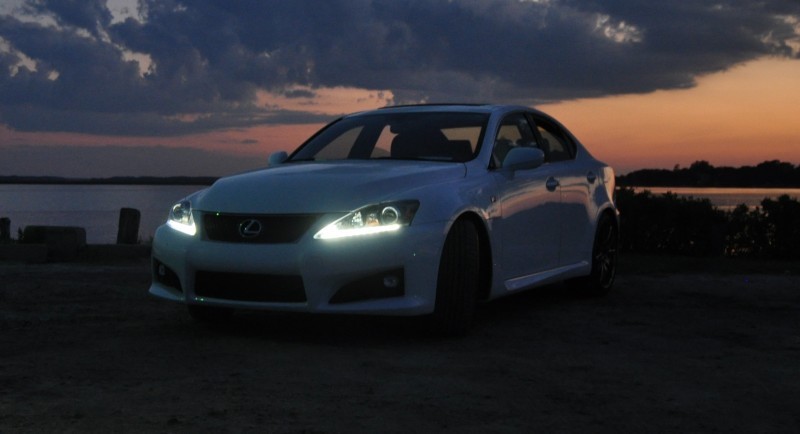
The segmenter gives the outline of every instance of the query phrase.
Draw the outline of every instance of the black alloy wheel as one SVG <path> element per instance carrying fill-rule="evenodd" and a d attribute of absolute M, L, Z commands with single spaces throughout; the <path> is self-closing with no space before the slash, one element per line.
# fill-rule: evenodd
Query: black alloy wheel
<path fill-rule="evenodd" d="M 592 258 L 592 269 L 590 274 L 584 284 L 584 288 L 589 295 L 605 295 L 612 289 L 616 274 L 619 238 L 619 232 L 617 226 L 611 217 L 607 214 L 602 216 L 598 224 L 593 247 Z"/>

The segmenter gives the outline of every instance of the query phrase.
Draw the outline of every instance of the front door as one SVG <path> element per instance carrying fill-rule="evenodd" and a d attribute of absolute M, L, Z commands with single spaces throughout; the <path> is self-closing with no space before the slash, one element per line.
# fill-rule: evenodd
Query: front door
<path fill-rule="evenodd" d="M 501 216 L 493 222 L 495 232 L 500 243 L 500 260 L 504 281 L 523 278 L 558 267 L 561 232 L 561 219 L 560 215 L 561 193 L 554 167 L 546 164 L 535 169 L 511 171 L 502 169 L 503 159 L 510 149 L 522 146 L 537 146 L 532 130 L 523 113 L 508 116 L 503 122 L 497 134 L 494 152 L 494 175 L 497 190 L 496 199 L 499 205 Z M 519 288 L 509 287 L 510 291 Z"/>

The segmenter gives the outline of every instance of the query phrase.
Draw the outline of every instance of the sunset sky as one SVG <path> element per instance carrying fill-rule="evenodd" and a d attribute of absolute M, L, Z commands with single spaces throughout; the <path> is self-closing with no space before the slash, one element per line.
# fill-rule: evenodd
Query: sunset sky
<path fill-rule="evenodd" d="M 295 148 L 311 133 L 340 114 L 390 105 L 423 102 L 493 102 L 536 106 L 563 121 L 594 154 L 624 173 L 638 168 L 670 168 L 705 159 L 715 166 L 752 165 L 774 158 L 800 165 L 800 2 L 792 0 L 741 1 L 645 0 L 364 0 L 318 1 L 4 0 L 0 4 L 0 175 L 51 175 L 75 177 L 130 175 L 223 175 L 264 165 L 270 151 Z"/>

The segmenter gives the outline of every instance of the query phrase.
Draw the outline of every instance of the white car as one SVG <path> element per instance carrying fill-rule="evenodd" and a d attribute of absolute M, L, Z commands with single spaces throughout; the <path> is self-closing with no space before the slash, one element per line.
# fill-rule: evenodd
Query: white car
<path fill-rule="evenodd" d="M 461 333 L 470 326 L 478 303 L 561 280 L 574 279 L 590 293 L 603 294 L 610 290 L 615 277 L 618 237 L 618 213 L 612 200 L 615 182 L 613 169 L 592 157 L 578 140 L 552 117 L 528 107 L 497 105 L 420 105 L 392 107 L 345 116 L 330 123 L 291 154 L 273 153 L 268 168 L 220 179 L 210 187 L 179 201 L 171 210 L 166 224 L 157 229 L 152 248 L 152 282 L 150 294 L 186 304 L 193 318 L 205 321 L 225 320 L 235 308 L 345 314 L 428 315 L 437 330 L 447 333 Z"/>

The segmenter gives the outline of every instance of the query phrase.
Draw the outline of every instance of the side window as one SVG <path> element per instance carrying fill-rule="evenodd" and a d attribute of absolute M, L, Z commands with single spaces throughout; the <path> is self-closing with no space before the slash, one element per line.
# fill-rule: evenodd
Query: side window
<path fill-rule="evenodd" d="M 521 146 L 536 146 L 535 137 L 528 121 L 522 113 L 510 115 L 503 119 L 495 139 L 493 154 L 493 164 L 495 168 L 500 168 L 506 156 L 511 149 Z"/>
<path fill-rule="evenodd" d="M 555 125 L 542 119 L 535 119 L 538 132 L 540 136 L 540 148 L 544 151 L 547 162 L 555 162 L 569 160 L 575 157 L 574 145 L 566 133 Z"/>

